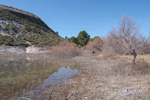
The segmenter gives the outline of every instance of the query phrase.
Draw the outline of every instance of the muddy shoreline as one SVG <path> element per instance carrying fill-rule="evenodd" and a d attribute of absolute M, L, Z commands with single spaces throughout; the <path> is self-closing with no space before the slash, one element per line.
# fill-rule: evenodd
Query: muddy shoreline
<path fill-rule="evenodd" d="M 71 70 L 77 67 L 78 65 L 79 64 L 73 61 L 69 61 L 64 59 L 59 59 L 46 54 L 32 54 L 20 53 L 22 54 L 14 53 L 3 53 L 1 54 L 0 55 L 0 95 L 0 99 L 7 99 L 12 97 L 16 97 L 26 93 L 39 87 L 40 84 L 45 80 L 52 74 L 57 71 L 60 67 L 65 66 L 64 71 L 66 68 L 70 70 Z M 70 66 L 71 69 L 70 69 L 66 67 L 69 66 Z"/>
<path fill-rule="evenodd" d="M 63 84 L 56 84 L 56 87 L 46 92 L 42 92 L 42 96 L 47 100 L 136 100 L 149 100 L 150 98 L 150 73 L 149 68 L 150 62 L 147 62 L 147 65 L 143 65 L 144 60 L 143 62 L 141 59 L 143 57 L 139 55 L 137 59 L 137 64 L 133 66 L 131 62 L 131 57 L 129 56 L 106 57 L 98 55 L 93 55 L 95 56 L 80 56 L 67 59 L 59 59 L 51 57 L 47 59 L 52 60 L 56 63 L 61 65 L 70 66 L 77 66 L 80 74 L 72 76 L 67 83 Z M 146 55 L 147 59 L 148 57 L 149 59 L 150 55 Z"/>

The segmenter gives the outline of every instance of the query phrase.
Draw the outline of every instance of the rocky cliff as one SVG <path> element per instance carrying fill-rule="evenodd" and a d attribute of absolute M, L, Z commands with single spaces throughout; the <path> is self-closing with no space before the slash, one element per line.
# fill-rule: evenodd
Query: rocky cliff
<path fill-rule="evenodd" d="M 62 41 L 64 41 L 64 39 L 62 38 L 57 34 L 50 28 L 37 16 L 31 13 L 17 9 L 17 8 L 10 7 L 2 5 L 0 5 L 0 43 L 1 45 L 14 46 L 33 46 L 33 45 L 37 47 L 53 46 L 58 44 Z"/>

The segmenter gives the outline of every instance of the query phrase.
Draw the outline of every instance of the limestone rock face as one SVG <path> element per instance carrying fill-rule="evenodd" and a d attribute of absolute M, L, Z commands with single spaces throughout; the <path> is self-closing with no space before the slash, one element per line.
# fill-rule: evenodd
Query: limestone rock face
<path fill-rule="evenodd" d="M 0 48 L 0 53 L 25 53 L 25 48 L 27 47 L 21 46 L 9 46 L 1 45 Z"/>
<path fill-rule="evenodd" d="M 42 47 L 38 47 L 30 46 L 29 48 L 28 46 L 25 50 L 26 53 L 46 53 L 48 50 L 47 49 Z"/>
<path fill-rule="evenodd" d="M 21 10 L 16 8 L 10 7 L 3 5 L 0 4 L 0 44 L 2 44 L 8 46 L 33 46 L 33 45 L 37 47 L 42 47 L 53 46 L 57 45 L 61 42 L 65 40 L 61 37 L 47 25 L 37 16 L 29 12 Z"/>

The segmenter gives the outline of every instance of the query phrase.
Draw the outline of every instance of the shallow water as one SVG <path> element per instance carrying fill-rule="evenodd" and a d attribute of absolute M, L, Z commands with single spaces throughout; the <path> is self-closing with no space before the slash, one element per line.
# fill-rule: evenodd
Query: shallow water
<path fill-rule="evenodd" d="M 24 94 L 18 97 L 15 97 L 7 100 L 24 100 L 28 99 L 37 100 L 45 100 L 45 98 L 41 95 L 44 93 L 45 93 L 50 90 L 54 88 L 55 88 L 56 83 L 57 85 L 65 83 L 70 79 L 72 75 L 75 75 L 79 73 L 77 69 L 72 69 L 69 67 L 62 67 L 58 69 L 57 72 L 55 72 L 46 79 L 38 88 L 34 90 L 29 92 L 29 93 Z"/>
<path fill-rule="evenodd" d="M 29 91 L 32 91 L 31 93 L 34 94 L 38 94 L 38 92 L 33 92 L 32 90 L 37 91 L 41 90 L 44 91 L 47 89 L 50 89 L 47 87 L 52 87 L 53 84 L 58 84 L 66 82 L 69 77 L 70 79 L 71 75 L 73 75 L 78 73 L 78 70 L 76 69 L 72 69 L 69 67 L 62 67 L 57 65 L 60 65 L 52 62 L 56 59 L 46 54 L 13 54 L 9 53 L 11 54 L 0 54 L 0 100 L 2 99 L 6 99 L 18 96 L 26 93 L 28 95 L 30 94 Z"/>
<path fill-rule="evenodd" d="M 42 83 L 41 87 L 43 87 L 47 86 L 51 84 L 51 85 L 56 84 L 63 83 L 67 81 L 67 79 L 68 79 L 73 75 L 78 74 L 78 70 L 76 69 L 72 69 L 69 67 L 62 67 L 58 69 L 57 72 L 56 72 L 51 75 Z"/>

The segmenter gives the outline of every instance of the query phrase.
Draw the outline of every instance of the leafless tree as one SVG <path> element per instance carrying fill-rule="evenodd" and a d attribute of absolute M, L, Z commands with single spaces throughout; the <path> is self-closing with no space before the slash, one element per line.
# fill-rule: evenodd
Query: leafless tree
<path fill-rule="evenodd" d="M 127 54 L 132 52 L 133 48 L 135 50 L 142 50 L 145 46 L 149 44 L 148 39 L 150 38 L 145 38 L 141 35 L 139 26 L 134 20 L 127 16 L 123 16 L 120 22 L 119 23 L 119 28 L 118 26 L 117 30 L 114 28 L 110 31 L 108 37 L 106 39 L 104 47 L 105 46 L 109 46 L 109 49 L 111 46 L 111 49 L 117 53 L 123 54 Z M 150 44 L 149 47 L 150 49 Z"/>
<path fill-rule="evenodd" d="M 128 51 L 126 52 L 130 52 L 134 49 L 137 50 L 144 46 L 144 45 L 147 41 L 149 39 L 142 37 L 142 36 L 139 31 L 140 29 L 137 23 L 129 17 L 125 16 L 124 15 L 119 24 L 119 26 L 118 30 L 120 37 L 121 39 L 122 37 L 121 41 Z"/>

